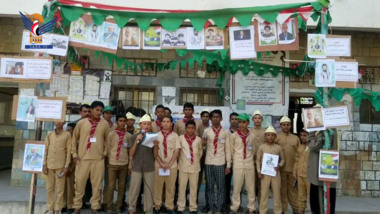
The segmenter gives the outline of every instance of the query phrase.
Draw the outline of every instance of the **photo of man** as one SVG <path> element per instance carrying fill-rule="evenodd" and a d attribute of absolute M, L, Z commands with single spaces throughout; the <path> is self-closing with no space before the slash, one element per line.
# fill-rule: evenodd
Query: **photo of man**
<path fill-rule="evenodd" d="M 259 41 L 259 45 L 262 46 L 277 45 L 277 38 L 276 23 L 258 23 L 259 33 L 258 32 Z"/>
<path fill-rule="evenodd" d="M 17 75 L 23 75 L 24 67 L 24 63 L 22 62 L 8 62 L 7 65 L 6 74 Z"/>
<path fill-rule="evenodd" d="M 164 48 L 186 48 L 186 37 L 187 29 L 185 28 L 180 28 L 175 31 L 171 32 L 164 29 L 163 30 L 162 35 L 164 35 L 164 39 L 162 40 L 161 47 Z"/>
<path fill-rule="evenodd" d="M 290 19 L 290 20 L 281 24 L 278 23 L 277 26 L 279 34 L 278 35 L 279 44 L 290 44 L 294 42 L 295 42 L 296 36 L 296 30 L 295 21 L 294 19 Z"/>
<path fill-rule="evenodd" d="M 222 29 L 215 27 L 211 27 L 207 28 L 205 33 L 206 41 L 206 49 L 210 50 L 223 49 L 224 47 L 224 34 L 223 29 Z"/>
<path fill-rule="evenodd" d="M 204 49 L 205 44 L 204 41 L 204 36 L 205 36 L 203 28 L 201 31 L 197 31 L 192 27 L 187 27 L 187 49 Z"/>
<path fill-rule="evenodd" d="M 303 119 L 305 129 L 311 131 L 323 130 L 326 128 L 325 127 L 323 119 L 322 108 L 320 105 L 316 105 L 315 107 L 308 108 L 304 108 L 302 109 Z"/>
<path fill-rule="evenodd" d="M 234 31 L 234 39 L 235 41 L 240 40 L 249 40 L 251 39 L 250 30 L 237 30 L 239 31 Z"/>
<path fill-rule="evenodd" d="M 123 28 L 123 46 L 136 46 L 138 47 L 139 45 L 140 31 L 138 27 L 127 27 Z"/>
<path fill-rule="evenodd" d="M 333 60 L 316 60 L 316 71 L 315 76 L 316 80 L 315 81 L 315 85 L 318 87 L 326 87 L 335 86 L 336 82 L 335 77 L 335 61 Z"/>

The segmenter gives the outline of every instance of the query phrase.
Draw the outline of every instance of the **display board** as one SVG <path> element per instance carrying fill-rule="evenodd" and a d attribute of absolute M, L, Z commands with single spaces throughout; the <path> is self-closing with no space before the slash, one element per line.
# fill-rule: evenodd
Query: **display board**
<path fill-rule="evenodd" d="M 276 77 L 274 77 L 270 74 L 266 74 L 262 76 L 257 76 L 254 72 L 250 72 L 247 76 L 243 76 L 242 72 L 238 72 L 233 76 L 232 85 L 232 95 L 233 103 L 236 103 L 237 100 L 240 99 L 246 100 L 246 105 L 259 104 L 282 104 L 284 101 L 284 77 L 280 74 Z"/>

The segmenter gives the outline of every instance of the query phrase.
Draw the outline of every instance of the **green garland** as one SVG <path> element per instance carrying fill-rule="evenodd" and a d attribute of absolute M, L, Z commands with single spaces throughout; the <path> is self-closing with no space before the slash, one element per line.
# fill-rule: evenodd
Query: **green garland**
<path fill-rule="evenodd" d="M 372 105 L 376 111 L 380 111 L 380 99 L 379 92 L 376 92 L 360 88 L 330 88 L 329 87 L 327 97 L 325 94 L 323 90 L 323 88 L 317 88 L 317 89 L 314 95 L 315 98 L 317 103 L 324 103 L 327 99 L 332 98 L 339 102 L 343 99 L 343 97 L 347 92 L 353 99 L 354 103 L 356 106 L 360 106 L 363 99 L 364 100 L 365 99 L 371 102 Z"/>

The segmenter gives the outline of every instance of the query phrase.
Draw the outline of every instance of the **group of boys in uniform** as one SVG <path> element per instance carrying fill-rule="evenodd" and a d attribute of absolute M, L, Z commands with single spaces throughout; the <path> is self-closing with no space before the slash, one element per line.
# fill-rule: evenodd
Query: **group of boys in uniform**
<path fill-rule="evenodd" d="M 158 105 L 155 110 L 156 120 L 147 115 L 142 116 L 139 121 L 138 129 L 133 128 L 136 117 L 129 112 L 125 115 L 117 115 L 115 123 L 111 121 L 113 109 L 95 100 L 90 107 L 89 115 L 82 116 L 76 125 L 68 124 L 68 128 L 72 133 L 63 130 L 64 122 L 55 122 L 56 129 L 47 135 L 45 140 L 46 150 L 44 160 L 44 172 L 47 176 L 46 188 L 47 194 L 47 214 L 61 213 L 61 209 L 67 205 L 68 213 L 80 214 L 88 178 L 92 188 L 90 203 L 92 213 L 97 213 L 103 203 L 106 213 L 123 213 L 127 177 L 131 177 L 128 195 L 129 209 L 130 214 L 136 213 L 142 186 L 143 187 L 144 213 L 159 213 L 164 206 L 169 214 L 176 212 L 180 214 L 185 211 L 187 194 L 189 194 L 189 210 L 191 214 L 197 213 L 199 188 L 204 174 L 206 182 L 205 200 L 207 205 L 201 211 L 211 213 L 224 213 L 226 202 L 232 201 L 229 208 L 231 213 L 237 213 L 241 204 L 241 192 L 244 185 L 246 189 L 248 202 L 246 211 L 251 214 L 256 212 L 267 213 L 269 190 L 272 189 L 274 202 L 274 213 L 279 214 L 288 211 L 288 201 L 294 213 L 305 213 L 307 189 L 308 185 L 306 178 L 307 162 L 306 131 L 301 131 L 301 139 L 290 133 L 291 121 L 286 115 L 280 120 L 282 133 L 278 134 L 271 125 L 266 130 L 260 126 L 264 120 L 260 111 L 255 111 L 251 117 L 245 113 L 240 114 L 234 113 L 230 114 L 231 129 L 224 129 L 220 123 L 223 119 L 222 112 L 218 109 L 209 112 L 205 110 L 201 114 L 201 120 L 193 119 L 194 107 L 191 103 L 185 103 L 183 108 L 184 118 L 173 123 L 173 119 L 163 105 Z M 279 159 L 276 176 L 271 176 L 260 173 L 264 153 L 278 155 Z M 154 132 L 159 134 L 152 147 L 141 144 L 149 132 Z M 118 192 L 115 207 L 113 197 L 115 189 Z M 232 198 L 228 189 L 232 185 Z M 249 128 L 251 118 L 254 126 Z M 103 188 L 103 176 L 105 181 L 105 187 Z M 226 176 L 231 175 L 232 181 Z M 259 208 L 255 207 L 258 200 Z"/>

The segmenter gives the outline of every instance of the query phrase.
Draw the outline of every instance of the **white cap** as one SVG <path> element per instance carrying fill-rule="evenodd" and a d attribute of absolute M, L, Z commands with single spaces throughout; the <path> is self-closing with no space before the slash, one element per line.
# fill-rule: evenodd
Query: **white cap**
<path fill-rule="evenodd" d="M 289 117 L 285 116 L 283 116 L 280 120 L 280 124 L 286 122 L 292 123 L 291 122 L 291 121 Z"/>
<path fill-rule="evenodd" d="M 151 117 L 147 114 L 145 114 L 142 118 L 141 116 L 139 123 L 144 122 L 151 122 Z"/>
<path fill-rule="evenodd" d="M 265 133 L 273 133 L 277 134 L 277 133 L 273 126 L 269 126 L 265 131 Z"/>
<path fill-rule="evenodd" d="M 260 111 L 261 110 L 255 110 L 253 114 L 252 115 L 253 118 L 255 115 L 260 115 L 262 118 L 262 115 Z"/>
<path fill-rule="evenodd" d="M 128 112 L 126 115 L 127 120 L 128 119 L 131 119 L 136 120 L 136 118 L 132 113 Z"/>

